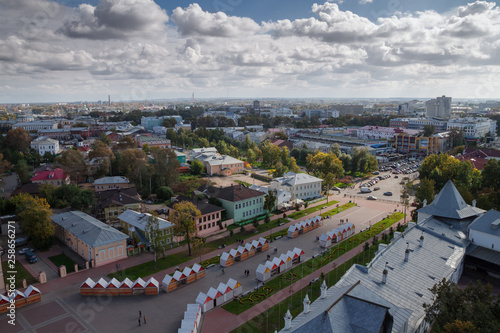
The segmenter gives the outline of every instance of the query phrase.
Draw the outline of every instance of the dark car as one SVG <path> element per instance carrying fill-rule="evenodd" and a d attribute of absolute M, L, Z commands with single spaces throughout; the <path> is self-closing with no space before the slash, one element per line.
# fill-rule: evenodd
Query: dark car
<path fill-rule="evenodd" d="M 392 192 L 389 191 L 387 192 L 382 193 L 386 196 L 392 196 L 393 195 Z"/>
<path fill-rule="evenodd" d="M 35 263 L 37 262 L 37 258 L 35 254 L 30 250 L 26 250 L 24 254 L 26 259 L 29 263 Z"/>

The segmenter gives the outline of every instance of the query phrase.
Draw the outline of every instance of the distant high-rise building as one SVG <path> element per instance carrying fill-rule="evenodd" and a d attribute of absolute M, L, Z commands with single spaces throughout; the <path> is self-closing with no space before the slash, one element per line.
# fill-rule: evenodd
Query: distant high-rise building
<path fill-rule="evenodd" d="M 254 102 L 253 100 L 253 108 L 255 109 L 259 109 L 260 107 L 260 102 L 259 100 L 255 100 Z"/>
<path fill-rule="evenodd" d="M 449 119 L 451 114 L 451 103 L 452 97 L 447 97 L 444 95 L 441 97 L 437 97 L 436 99 L 432 99 L 428 101 L 427 100 L 425 104 L 426 110 L 426 117 L 436 117 L 445 119 Z"/>

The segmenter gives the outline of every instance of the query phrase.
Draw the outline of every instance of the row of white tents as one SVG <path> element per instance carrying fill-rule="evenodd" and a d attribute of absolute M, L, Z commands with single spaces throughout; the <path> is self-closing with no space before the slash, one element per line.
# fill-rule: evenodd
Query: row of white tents
<path fill-rule="evenodd" d="M 270 279 L 272 275 L 278 274 L 287 270 L 291 268 L 294 263 L 300 262 L 303 255 L 304 255 L 304 251 L 296 247 L 292 250 L 294 251 L 289 251 L 285 254 L 281 254 L 280 257 L 275 257 L 271 260 L 265 262 L 265 264 L 261 264 L 257 267 L 256 272 L 256 276 L 257 280 L 264 282 Z"/>
<path fill-rule="evenodd" d="M 30 285 L 24 292 L 16 289 L 11 293 L 9 293 L 10 297 L 0 294 L 0 313 L 8 312 L 11 302 L 14 302 L 15 308 L 19 308 L 33 303 L 41 301 L 41 294 L 40 290 L 35 287 Z"/>
<path fill-rule="evenodd" d="M 242 285 L 237 281 L 231 278 L 230 278 L 227 283 L 220 283 L 218 287 L 216 288 L 211 287 L 206 294 L 202 292 L 199 293 L 196 299 L 196 303 L 200 305 L 203 313 L 233 299 L 233 297 L 239 296 L 242 292 Z"/>
<path fill-rule="evenodd" d="M 205 275 L 205 268 L 199 264 L 195 263 L 192 267 L 185 267 L 182 271 L 176 270 L 173 275 L 166 274 L 162 282 L 162 290 L 166 292 L 170 292 L 174 290 L 178 287 L 184 284 L 188 284 L 193 282 L 204 277 Z"/>
<path fill-rule="evenodd" d="M 152 277 L 145 282 L 141 277 L 134 281 L 126 278 L 121 282 L 114 278 L 112 278 L 109 282 L 102 278 L 97 281 L 92 280 L 91 278 L 87 278 L 80 286 L 80 294 L 84 296 L 125 296 L 141 294 L 151 295 L 155 295 L 159 293 L 159 282 Z"/>
<path fill-rule="evenodd" d="M 231 265 L 236 261 L 241 261 L 253 256 L 257 253 L 265 251 L 269 249 L 269 244 L 267 239 L 262 237 L 257 240 L 252 241 L 251 243 L 247 243 L 243 246 L 240 246 L 236 249 L 232 249 L 228 252 L 221 253 L 220 261 L 220 266 L 227 267 Z"/>
<path fill-rule="evenodd" d="M 320 246 L 326 248 L 330 247 L 334 243 L 339 242 L 355 234 L 355 226 L 351 223 L 346 223 L 326 233 L 321 235 L 319 240 L 320 242 Z"/>
<path fill-rule="evenodd" d="M 288 228 L 288 238 L 294 238 L 302 234 L 312 230 L 315 229 L 320 226 L 320 223 L 322 219 L 321 215 L 317 215 L 317 216 L 310 218 L 292 225 Z"/>
<path fill-rule="evenodd" d="M 184 313 L 183 321 L 182 319 L 181 323 L 181 327 L 178 329 L 178 333 L 196 333 L 201 332 L 200 326 L 201 316 L 202 316 L 201 307 L 199 304 L 188 304 L 187 309 Z"/>

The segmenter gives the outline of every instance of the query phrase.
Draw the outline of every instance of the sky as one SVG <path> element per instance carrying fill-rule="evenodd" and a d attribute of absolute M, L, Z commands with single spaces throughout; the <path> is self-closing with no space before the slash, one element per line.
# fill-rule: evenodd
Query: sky
<path fill-rule="evenodd" d="M 0 103 L 62 102 L 107 100 L 108 95 L 115 101 L 191 98 L 193 92 L 196 99 L 225 97 L 234 98 L 387 98 L 393 97 L 425 98 L 445 95 L 457 98 L 499 99 L 500 45 L 500 1 L 424 0 L 343 0 L 320 2 L 304 0 L 216 0 L 192 2 L 185 0 L 0 0 Z"/>

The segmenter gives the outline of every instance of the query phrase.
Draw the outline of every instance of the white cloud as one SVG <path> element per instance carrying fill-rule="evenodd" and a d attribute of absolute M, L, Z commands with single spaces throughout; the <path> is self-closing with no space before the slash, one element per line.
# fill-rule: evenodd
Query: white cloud
<path fill-rule="evenodd" d="M 165 29 L 164 25 L 168 20 L 168 16 L 165 11 L 158 6 L 154 1 L 148 0 L 101 0 L 96 7 L 86 4 L 81 4 L 78 8 L 78 17 L 74 20 L 66 21 L 60 32 L 72 38 L 105 39 L 127 39 L 133 37 L 139 37 L 148 38 L 163 33 Z"/>
<path fill-rule="evenodd" d="M 258 31 L 260 28 L 256 22 L 249 18 L 242 17 L 228 16 L 223 12 L 211 13 L 204 11 L 197 3 L 189 5 L 186 9 L 179 7 L 173 10 L 172 19 L 176 24 L 180 33 L 184 36 L 200 36 L 223 37 L 240 37 L 246 35 L 250 35 Z"/>
<path fill-rule="evenodd" d="M 361 5 L 370 4 L 368 3 L 373 3 L 373 0 L 360 0 L 358 1 Z"/>
<path fill-rule="evenodd" d="M 249 18 L 207 12 L 196 4 L 174 9 L 169 23 L 167 13 L 152 1 L 140 0 L 102 0 L 95 6 L 83 3 L 76 9 L 45 0 L 20 0 L 1 3 L 0 42 L 0 97 L 3 101 L 44 99 L 57 100 L 56 96 L 64 96 L 64 100 L 80 100 L 110 94 L 117 99 L 148 99 L 164 97 L 189 96 L 195 90 L 198 96 L 226 95 L 226 88 L 232 89 L 234 96 L 289 96 L 293 97 L 324 96 L 359 96 L 432 95 L 440 85 L 457 87 L 457 92 L 468 94 L 476 90 L 478 82 L 487 82 L 494 92 L 500 90 L 500 81 L 488 78 L 500 75 L 500 10 L 494 3 L 478 1 L 443 14 L 432 10 L 410 13 L 400 13 L 373 21 L 355 13 L 341 10 L 335 2 L 312 5 L 312 17 L 257 23 Z"/>

